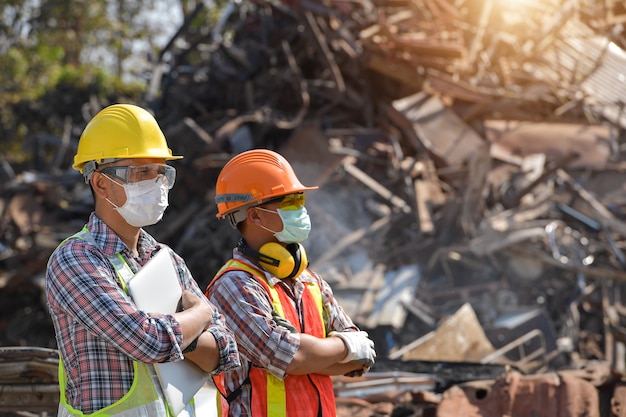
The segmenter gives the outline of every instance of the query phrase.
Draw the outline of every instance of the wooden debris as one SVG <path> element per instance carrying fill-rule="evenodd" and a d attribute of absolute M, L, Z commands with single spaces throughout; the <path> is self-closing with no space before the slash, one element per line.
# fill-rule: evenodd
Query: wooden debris
<path fill-rule="evenodd" d="M 558 352 L 548 362 L 549 367 L 572 367 L 599 359 L 610 361 L 614 370 L 623 372 L 626 313 L 622 299 L 626 285 L 626 243 L 624 111 L 625 11 L 621 2 L 525 1 L 515 10 L 506 2 L 425 0 L 372 3 L 304 0 L 300 2 L 228 2 L 216 24 L 202 20 L 202 3 L 186 20 L 156 61 L 148 96 L 173 151 L 186 157 L 175 163 L 178 173 L 164 220 L 148 230 L 182 255 L 201 287 L 205 285 L 229 256 L 238 236 L 228 224 L 215 219 L 214 184 L 220 169 L 232 155 L 250 148 L 273 148 L 286 155 L 305 184 L 321 186 L 307 197 L 315 228 L 306 244 L 311 266 L 355 299 L 355 320 L 372 334 L 381 353 L 373 373 L 399 364 L 415 371 L 416 362 L 392 360 L 384 355 L 437 331 L 437 325 L 467 303 L 473 308 L 477 322 L 488 334 L 496 319 L 517 308 L 542 307 L 560 335 Z M 0 157 L 0 295 L 4 301 L 0 322 L 5 344 L 54 344 L 50 323 L 45 318 L 41 279 L 47 257 L 61 240 L 81 228 L 92 208 L 90 191 L 70 167 L 81 127 L 64 120 L 62 138 L 35 136 L 30 167 Z M 411 289 L 382 279 L 410 269 L 419 271 Z M 436 405 L 417 394 L 404 404 L 420 415 Z M 93 100 L 85 104 L 84 124 L 103 104 Z M 467 372 L 477 378 L 495 368 L 478 363 Z M 397 287 L 404 291 L 404 298 L 385 297 L 385 291 Z M 38 330 L 26 335 L 15 330 L 21 321 Z M 459 366 L 450 381 L 468 381 Z M 509 344 L 489 339 L 495 352 Z M 381 416 L 394 413 L 388 405 L 380 405 Z M 438 378 L 447 369 L 438 363 Z"/>

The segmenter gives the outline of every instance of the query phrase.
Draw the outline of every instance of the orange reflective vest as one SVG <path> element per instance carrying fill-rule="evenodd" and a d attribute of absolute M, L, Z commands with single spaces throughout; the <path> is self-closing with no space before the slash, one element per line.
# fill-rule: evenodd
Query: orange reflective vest
<path fill-rule="evenodd" d="M 330 376 L 317 374 L 297 375 L 287 375 L 285 379 L 281 380 L 262 368 L 252 366 L 249 373 L 249 378 L 252 388 L 252 401 L 251 408 L 253 417 L 336 417 L 334 390 Z M 290 297 L 281 286 L 271 286 L 263 271 L 251 265 L 232 259 L 220 269 L 207 288 L 207 296 L 212 284 L 227 271 L 238 270 L 248 272 L 263 286 L 271 298 L 274 310 L 279 316 L 286 319 L 297 329 L 305 329 L 305 333 L 321 338 L 326 337 L 321 290 L 320 285 L 307 268 L 300 276 L 312 279 L 305 279 L 305 289 L 302 296 L 302 316 L 305 323 L 302 323 Z M 218 392 L 218 408 L 220 416 L 225 417 L 229 415 L 228 402 Z M 225 393 L 224 374 L 213 377 L 219 392 Z"/>

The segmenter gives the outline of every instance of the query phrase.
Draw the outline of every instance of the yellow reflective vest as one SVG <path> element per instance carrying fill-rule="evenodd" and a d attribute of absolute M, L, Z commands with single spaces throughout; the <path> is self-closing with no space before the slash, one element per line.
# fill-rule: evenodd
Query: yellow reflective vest
<path fill-rule="evenodd" d="M 66 380 L 65 367 L 60 359 L 59 368 L 60 402 L 57 417 L 80 417 L 84 416 L 97 417 L 168 417 L 172 415 L 167 406 L 153 366 L 137 361 L 133 361 L 134 377 L 130 390 L 121 399 L 111 405 L 92 413 L 86 414 L 72 407 L 67 401 L 65 392 Z M 108 257 L 116 272 L 123 289 L 127 292 L 126 283 L 133 274 L 131 269 L 121 255 Z M 71 238 L 83 239 L 95 245 L 96 241 L 85 226 L 81 231 L 65 239 L 62 243 Z M 192 402 L 179 416 L 195 417 L 195 408 Z"/>

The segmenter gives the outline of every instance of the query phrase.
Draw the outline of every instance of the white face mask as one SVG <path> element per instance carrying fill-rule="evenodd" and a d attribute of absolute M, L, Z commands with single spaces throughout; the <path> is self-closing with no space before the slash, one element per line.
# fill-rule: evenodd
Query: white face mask
<path fill-rule="evenodd" d="M 168 195 L 169 189 L 162 178 L 148 180 L 125 184 L 121 184 L 106 175 L 103 175 L 114 183 L 123 187 L 126 195 L 126 201 L 124 205 L 120 207 L 116 205 L 107 198 L 106 200 L 115 207 L 116 211 L 125 219 L 128 224 L 135 227 L 142 227 L 154 224 L 161 220 L 165 210 L 168 206 Z"/>

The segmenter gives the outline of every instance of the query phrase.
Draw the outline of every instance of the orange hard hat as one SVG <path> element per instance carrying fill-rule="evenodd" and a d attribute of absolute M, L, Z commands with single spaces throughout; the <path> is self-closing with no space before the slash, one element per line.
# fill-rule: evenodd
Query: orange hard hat
<path fill-rule="evenodd" d="M 215 200 L 218 208 L 217 218 L 224 218 L 242 208 L 261 204 L 265 201 L 280 196 L 320 188 L 317 186 L 307 187 L 300 182 L 288 161 L 281 155 L 276 152 L 265 149 L 253 149 L 239 154 L 232 158 L 222 169 L 217 179 Z"/>

